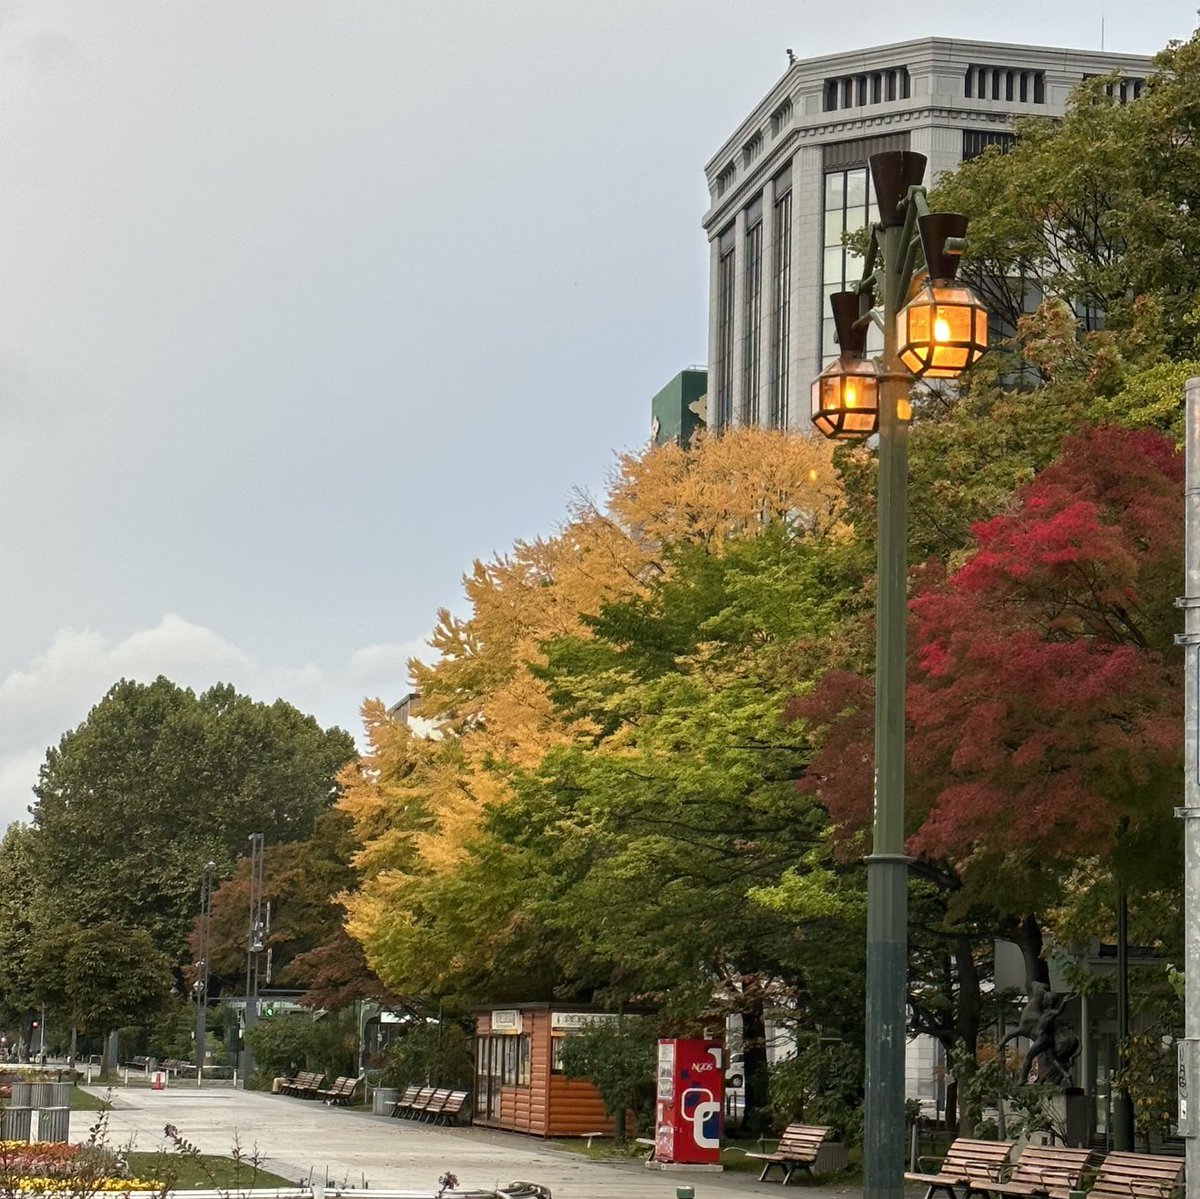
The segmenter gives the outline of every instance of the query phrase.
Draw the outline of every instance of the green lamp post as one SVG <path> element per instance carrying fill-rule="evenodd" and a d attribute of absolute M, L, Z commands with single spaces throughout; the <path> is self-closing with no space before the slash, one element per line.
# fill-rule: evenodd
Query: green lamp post
<path fill-rule="evenodd" d="M 921 378 L 954 378 L 981 356 L 987 343 L 987 313 L 971 290 L 955 280 L 967 219 L 956 214 L 929 213 L 923 186 L 926 157 L 906 150 L 873 155 L 870 167 L 880 219 L 873 232 L 857 288 L 831 297 L 842 356 L 825 369 L 812 386 L 812 421 L 827 436 L 845 439 L 878 434 L 875 768 L 873 848 L 867 859 L 866 1061 L 864 1131 L 864 1199 L 899 1199 L 903 1196 L 907 977 L 907 858 L 904 851 L 904 760 L 906 629 L 907 445 L 912 383 Z M 872 362 L 865 355 L 867 329 L 872 322 L 883 330 L 882 358 Z M 923 249 L 925 270 L 917 271 L 917 248 Z"/>

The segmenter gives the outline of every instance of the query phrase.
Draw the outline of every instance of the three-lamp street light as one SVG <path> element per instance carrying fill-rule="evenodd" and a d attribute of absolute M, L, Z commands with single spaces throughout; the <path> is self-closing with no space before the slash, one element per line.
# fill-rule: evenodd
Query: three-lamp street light
<path fill-rule="evenodd" d="M 812 384 L 812 421 L 823 434 L 843 441 L 878 435 L 875 764 L 873 848 L 867 859 L 866 1066 L 864 1128 L 864 1199 L 899 1199 L 903 1195 L 907 981 L 907 860 L 904 844 L 904 730 L 907 552 L 907 434 L 912 412 L 911 387 L 920 379 L 954 379 L 981 356 L 987 346 L 987 314 L 981 302 L 956 276 L 967 220 L 958 214 L 929 212 L 924 188 L 925 156 L 906 150 L 873 155 L 870 166 L 880 220 L 872 229 L 859 284 L 830 298 L 841 354 Z M 883 331 L 883 354 L 878 358 L 867 357 L 867 335 L 872 324 Z M 917 251 L 923 251 L 924 267 L 918 270 Z"/>

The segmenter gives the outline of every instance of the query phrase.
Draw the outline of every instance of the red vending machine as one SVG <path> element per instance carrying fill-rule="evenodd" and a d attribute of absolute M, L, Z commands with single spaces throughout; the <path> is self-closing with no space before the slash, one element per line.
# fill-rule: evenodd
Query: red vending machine
<path fill-rule="evenodd" d="M 723 1108 L 723 1049 L 720 1041 L 696 1039 L 661 1039 L 658 1044 L 658 1071 L 654 1160 L 665 1163 L 719 1166 Z"/>

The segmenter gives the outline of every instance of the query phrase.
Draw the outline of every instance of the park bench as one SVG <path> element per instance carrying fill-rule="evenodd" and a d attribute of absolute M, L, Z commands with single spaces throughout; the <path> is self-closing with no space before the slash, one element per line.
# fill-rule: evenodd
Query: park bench
<path fill-rule="evenodd" d="M 324 1103 L 332 1105 L 348 1105 L 358 1087 L 359 1079 L 347 1076 L 339 1076 L 330 1087 L 319 1089 L 317 1095 Z"/>
<path fill-rule="evenodd" d="M 943 1191 L 949 1199 L 956 1199 L 959 1189 L 964 1196 L 984 1193 L 983 1183 L 1000 1180 L 1002 1168 L 1008 1165 L 1012 1144 L 1008 1142 L 959 1137 L 954 1140 L 937 1166 L 934 1158 L 920 1157 L 918 1163 L 922 1172 L 905 1173 L 905 1182 L 922 1184 L 927 1187 L 925 1199 L 931 1199 L 937 1191 Z"/>
<path fill-rule="evenodd" d="M 281 1082 L 280 1089 L 280 1093 L 290 1095 L 294 1093 L 294 1088 L 302 1082 L 307 1083 L 309 1076 L 308 1072 L 301 1071 L 290 1078 L 286 1078 Z"/>
<path fill-rule="evenodd" d="M 1081 1188 L 1084 1173 L 1095 1159 L 1090 1149 L 1057 1145 L 1049 1146 L 1029 1144 L 1022 1150 L 1007 1181 L 986 1183 L 983 1189 L 990 1195 L 998 1197 L 1030 1197 L 1034 1199 L 1068 1199 L 1070 1192 Z"/>
<path fill-rule="evenodd" d="M 464 1107 L 467 1099 L 467 1092 L 447 1089 L 440 1089 L 435 1091 L 421 1111 L 416 1114 L 418 1119 L 429 1123 L 449 1125 L 453 1123 Z"/>
<path fill-rule="evenodd" d="M 439 1088 L 410 1086 L 392 1105 L 391 1116 L 409 1118 L 424 1122 L 449 1125 L 455 1121 L 467 1104 L 468 1092 Z"/>
<path fill-rule="evenodd" d="M 179 1059 L 165 1059 L 162 1064 L 164 1070 L 169 1074 L 177 1075 L 184 1072 L 190 1072 L 196 1069 L 192 1063 Z"/>
<path fill-rule="evenodd" d="M 416 1095 L 406 1102 L 396 1104 L 398 1109 L 392 1113 L 406 1118 L 418 1118 L 425 1110 L 433 1096 L 435 1088 L 431 1087 L 418 1088 Z"/>
<path fill-rule="evenodd" d="M 803 1169 L 812 1179 L 812 1167 L 823 1144 L 831 1131 L 828 1127 L 795 1123 L 788 1126 L 778 1140 L 778 1148 L 773 1153 L 743 1151 L 747 1157 L 763 1161 L 764 1165 L 758 1181 L 765 1181 L 771 1169 L 779 1167 L 782 1173 L 781 1185 L 787 1185 L 796 1169 Z"/>
<path fill-rule="evenodd" d="M 435 1122 L 445 1125 L 450 1125 L 456 1122 L 459 1116 L 466 1106 L 468 1099 L 468 1092 L 464 1090 L 451 1091 L 450 1097 L 444 1105 Z"/>
<path fill-rule="evenodd" d="M 407 1087 L 400 1097 L 393 1102 L 390 1113 L 391 1117 L 399 1117 L 407 1114 L 408 1109 L 416 1099 L 420 1091 L 420 1087 L 414 1084 Z"/>
<path fill-rule="evenodd" d="M 324 1074 L 317 1072 L 299 1072 L 296 1077 L 283 1085 L 281 1089 L 282 1093 L 296 1097 L 308 1099 L 316 1098 L 318 1092 L 324 1081 Z"/>
<path fill-rule="evenodd" d="M 139 1055 L 131 1058 L 125 1063 L 125 1068 L 130 1069 L 138 1069 L 148 1073 L 150 1066 L 150 1061 L 149 1057 Z"/>
<path fill-rule="evenodd" d="M 451 1093 L 450 1089 L 439 1089 L 435 1090 L 419 1112 L 415 1112 L 416 1118 L 423 1122 L 437 1123 L 444 1108 L 450 1099 Z"/>
<path fill-rule="evenodd" d="M 1182 1184 L 1185 1163 L 1183 1159 L 1131 1152 L 1111 1152 L 1104 1159 L 1099 1168 L 1090 1195 L 1098 1199 L 1169 1199 Z"/>

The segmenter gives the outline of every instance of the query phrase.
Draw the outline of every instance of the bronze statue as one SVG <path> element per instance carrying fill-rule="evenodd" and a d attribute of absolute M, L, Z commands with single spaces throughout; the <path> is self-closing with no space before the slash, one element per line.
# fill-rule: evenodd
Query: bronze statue
<path fill-rule="evenodd" d="M 1038 1082 L 1068 1085 L 1071 1081 L 1071 1066 L 1079 1051 L 1079 1040 L 1067 1027 L 1059 1025 L 1059 1018 L 1071 994 L 1066 992 L 1055 994 L 1044 984 L 1034 981 L 1030 994 L 1018 1020 L 1018 1025 L 1001 1040 L 998 1049 L 1017 1037 L 1025 1037 L 1031 1042 L 1024 1059 L 1018 1085 L 1027 1085 L 1033 1063 L 1039 1059 Z"/>

